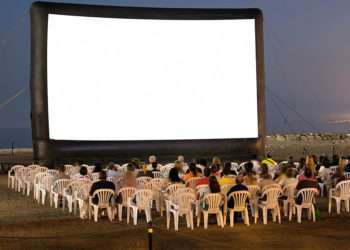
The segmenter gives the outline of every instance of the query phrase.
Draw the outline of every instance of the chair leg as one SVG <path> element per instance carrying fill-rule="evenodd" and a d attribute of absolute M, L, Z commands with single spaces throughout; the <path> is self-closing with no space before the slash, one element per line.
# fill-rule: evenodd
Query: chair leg
<path fill-rule="evenodd" d="M 289 210 L 289 221 L 293 220 L 292 219 L 292 218 L 294 207 L 293 208 L 291 204 Z"/>
<path fill-rule="evenodd" d="M 119 221 L 122 221 L 122 204 L 118 204 L 118 213 Z"/>
<path fill-rule="evenodd" d="M 234 211 L 230 209 L 230 227 L 234 227 Z"/>
<path fill-rule="evenodd" d="M 192 210 L 191 212 L 190 210 L 190 218 L 191 230 L 195 229 L 194 228 L 193 214 Z"/>
<path fill-rule="evenodd" d="M 302 210 L 301 206 L 297 206 L 296 209 L 297 207 L 297 222 L 300 223 L 301 223 L 301 220 Z"/>
<path fill-rule="evenodd" d="M 349 212 L 349 203 L 350 203 L 349 199 L 348 199 L 344 201 L 345 203 L 346 208 L 346 212 L 350 213 Z"/>
<path fill-rule="evenodd" d="M 190 226 L 190 222 L 189 213 L 187 213 L 186 215 L 185 213 L 186 223 L 187 228 L 190 228 L 191 224 Z"/>
<path fill-rule="evenodd" d="M 336 204 L 337 214 L 340 214 L 341 206 L 341 200 L 340 199 L 336 199 Z"/>
<path fill-rule="evenodd" d="M 250 226 L 249 217 L 248 209 L 246 207 L 245 211 L 245 215 L 246 225 L 249 226 Z"/>
<path fill-rule="evenodd" d="M 208 227 L 208 213 L 206 212 L 203 213 L 204 221 L 204 229 L 207 229 Z"/>
<path fill-rule="evenodd" d="M 267 209 L 265 206 L 263 209 L 263 224 L 266 225 L 267 223 Z"/>
<path fill-rule="evenodd" d="M 166 215 L 166 222 L 167 228 L 169 231 L 170 227 L 170 213 L 167 212 Z"/>
<path fill-rule="evenodd" d="M 134 225 L 137 225 L 137 223 L 138 209 L 135 207 L 134 206 L 132 210 L 133 214 L 133 221 Z"/>
<path fill-rule="evenodd" d="M 42 200 L 42 205 L 45 205 L 45 203 L 46 191 L 44 191 L 46 190 L 42 191 L 42 198 L 41 196 Z"/>
<path fill-rule="evenodd" d="M 331 211 L 332 203 L 332 199 L 333 198 L 329 197 L 328 208 L 328 212 L 330 215 Z"/>
<path fill-rule="evenodd" d="M 93 206 L 94 214 L 94 221 L 97 222 L 98 222 L 98 209 L 99 211 L 98 206 Z"/>
<path fill-rule="evenodd" d="M 197 227 L 201 226 L 200 225 L 201 217 L 201 213 L 199 210 L 197 217 Z"/>
<path fill-rule="evenodd" d="M 131 207 L 127 206 L 127 224 L 129 224 L 130 213 L 131 211 L 130 212 L 130 208 Z M 119 215 L 120 215 L 120 214 L 119 213 Z"/>
<path fill-rule="evenodd" d="M 312 212 L 312 216 L 313 222 L 316 222 L 315 209 L 314 205 L 313 204 L 311 208 Z"/>
<path fill-rule="evenodd" d="M 174 217 L 174 225 L 175 231 L 178 231 L 179 221 L 179 213 L 177 212 L 175 212 L 173 213 Z"/>
<path fill-rule="evenodd" d="M 223 217 L 223 215 L 221 211 L 219 213 L 219 218 L 220 222 L 221 226 L 220 224 L 221 228 L 224 228 Z"/>
<path fill-rule="evenodd" d="M 287 200 L 283 200 L 283 205 L 284 217 L 287 217 L 288 211 L 287 212 L 288 208 L 288 204 Z"/>
<path fill-rule="evenodd" d="M 279 208 L 279 206 L 277 206 L 277 211 L 278 223 L 281 224 L 281 212 Z"/>
<path fill-rule="evenodd" d="M 107 207 L 107 215 L 110 221 L 113 221 L 113 217 L 112 208 L 111 207 Z"/>

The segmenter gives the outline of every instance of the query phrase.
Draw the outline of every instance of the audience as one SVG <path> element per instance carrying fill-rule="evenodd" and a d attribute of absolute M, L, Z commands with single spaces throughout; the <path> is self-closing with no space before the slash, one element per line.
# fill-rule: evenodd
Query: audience
<path fill-rule="evenodd" d="M 271 175 L 269 174 L 269 170 L 267 165 L 266 164 L 262 164 L 262 173 L 260 175 L 260 180 L 258 182 L 259 187 L 262 189 L 267 185 L 276 184 L 273 180 Z"/>
<path fill-rule="evenodd" d="M 121 187 L 136 187 L 136 174 L 134 172 L 134 168 L 135 170 L 134 164 L 130 163 L 127 166 L 127 170 L 123 179 L 121 183 Z"/>
<path fill-rule="evenodd" d="M 79 173 L 75 174 L 72 179 L 76 179 L 89 178 L 88 173 L 88 171 L 86 167 L 84 165 L 82 168 L 81 166 Z"/>
<path fill-rule="evenodd" d="M 208 185 L 209 183 L 209 177 L 211 173 L 211 170 L 207 167 L 206 167 L 203 172 L 204 172 L 204 176 L 196 182 L 196 186 L 201 185 Z"/>
<path fill-rule="evenodd" d="M 197 177 L 201 177 L 202 175 L 197 168 L 195 163 L 190 163 L 189 168 L 188 174 L 187 172 L 183 177 L 184 181 L 186 181 L 192 178 Z"/>
<path fill-rule="evenodd" d="M 308 168 L 306 168 L 304 172 L 304 177 L 301 181 L 300 179 L 296 187 L 296 190 L 299 191 L 305 188 L 315 188 L 319 189 L 318 183 L 317 182 L 313 177 L 312 170 Z M 302 197 L 299 195 L 300 196 L 296 197 L 296 202 L 297 204 L 301 204 L 302 202 Z"/>
<path fill-rule="evenodd" d="M 220 193 L 221 191 L 220 186 L 216 177 L 214 176 L 210 176 L 209 179 L 209 189 L 210 193 Z"/>
<path fill-rule="evenodd" d="M 295 176 L 295 170 L 292 168 L 288 168 L 286 172 L 286 177 L 281 184 L 283 188 L 284 187 L 290 185 L 297 185 L 298 181 L 296 177 Z"/>
<path fill-rule="evenodd" d="M 182 179 L 179 176 L 179 171 L 177 167 L 174 167 L 170 170 L 169 175 L 169 184 L 184 183 Z"/>
<path fill-rule="evenodd" d="M 59 179 L 70 179 L 70 176 L 66 174 L 66 170 L 65 166 L 59 166 L 58 170 L 58 174 L 56 180 Z"/>

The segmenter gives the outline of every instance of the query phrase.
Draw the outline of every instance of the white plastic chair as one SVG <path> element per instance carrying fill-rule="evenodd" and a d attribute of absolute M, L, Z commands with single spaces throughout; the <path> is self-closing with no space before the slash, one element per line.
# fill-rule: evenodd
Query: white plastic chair
<path fill-rule="evenodd" d="M 119 190 L 117 196 L 121 196 L 122 198 L 121 203 L 118 204 L 118 211 L 119 221 L 122 221 L 122 213 L 123 207 L 127 207 L 128 205 L 128 199 L 133 196 L 136 191 L 136 188 L 132 187 L 124 187 Z"/>
<path fill-rule="evenodd" d="M 265 189 L 262 194 L 261 197 L 266 197 L 266 200 L 262 200 L 258 202 L 258 207 L 262 209 L 263 213 L 263 224 L 266 225 L 267 223 L 267 211 L 269 210 L 273 210 L 273 220 L 275 223 L 277 215 L 279 224 L 281 223 L 281 219 L 280 210 L 278 202 L 278 199 L 282 193 L 282 191 L 280 187 L 272 187 L 270 188 Z M 256 210 L 255 221 L 256 224 L 257 222 L 258 214 L 258 210 Z"/>
<path fill-rule="evenodd" d="M 350 172 L 344 172 L 344 175 L 346 179 L 350 179 Z"/>
<path fill-rule="evenodd" d="M 295 198 L 296 184 L 290 184 L 286 186 L 285 186 L 282 191 L 284 197 L 285 195 L 285 199 L 283 199 L 283 207 L 284 215 L 286 218 L 289 214 L 289 220 L 291 220 L 291 213 L 292 215 L 295 202 Z"/>
<path fill-rule="evenodd" d="M 85 219 L 88 214 L 89 197 L 89 193 L 91 189 L 92 183 L 93 182 L 86 182 L 80 186 L 79 187 L 77 192 L 76 199 L 78 203 L 79 208 L 79 212 L 80 218 Z"/>
<path fill-rule="evenodd" d="M 52 175 L 53 177 L 57 177 L 59 175 L 59 171 L 57 170 L 52 169 L 48 169 L 45 173 Z"/>
<path fill-rule="evenodd" d="M 310 220 L 312 215 L 313 222 L 316 222 L 315 211 L 314 203 L 315 201 L 315 197 L 318 193 L 318 190 L 315 188 L 304 188 L 300 190 L 299 190 L 296 196 L 297 197 L 299 197 L 299 194 L 302 198 L 302 203 L 299 205 L 295 203 L 295 205 L 297 212 L 297 219 L 298 223 L 302 223 L 301 222 L 302 209 L 308 209 L 308 216 Z M 290 218 L 291 216 L 291 210 L 290 212 Z"/>
<path fill-rule="evenodd" d="M 65 188 L 69 185 L 70 181 L 69 179 L 59 179 L 55 181 L 51 187 L 51 192 L 50 206 L 52 206 L 52 201 L 54 202 L 55 208 L 58 208 L 58 203 L 60 198 L 63 202 L 63 206 L 62 207 L 64 211 L 65 205 L 65 199 L 62 199 L 63 197 L 64 193 L 63 193 Z"/>
<path fill-rule="evenodd" d="M 208 229 L 208 215 L 211 214 L 216 214 L 216 218 L 217 220 L 218 226 L 224 227 L 224 223 L 223 216 L 220 206 L 223 202 L 223 195 L 220 193 L 209 193 L 211 194 L 206 194 L 203 199 L 203 203 L 208 205 L 206 206 L 208 206 L 207 210 L 200 208 L 198 217 L 197 218 L 197 227 L 201 226 L 200 225 L 201 215 L 203 212 L 204 222 L 204 229 Z"/>
<path fill-rule="evenodd" d="M 36 173 L 37 175 L 37 170 L 34 168 L 32 168 L 26 167 L 30 170 L 26 172 L 24 179 L 24 188 L 27 195 L 28 197 L 30 194 L 30 192 L 33 186 L 34 189 L 34 180 Z"/>
<path fill-rule="evenodd" d="M 76 214 L 77 202 L 77 195 L 79 188 L 83 185 L 87 183 L 90 183 L 91 181 L 87 179 L 77 179 L 79 180 L 72 181 L 64 188 L 63 195 L 63 200 L 64 198 L 67 202 L 67 205 L 69 213 L 72 213 L 74 209 L 74 214 Z"/>
<path fill-rule="evenodd" d="M 335 187 L 335 188 L 329 190 L 329 199 L 328 212 L 331 213 L 332 202 L 333 198 L 336 202 L 337 215 L 338 214 L 340 214 L 341 206 L 341 201 L 344 201 L 347 213 L 348 212 L 349 212 L 350 191 L 350 180 L 346 180 L 338 183 Z"/>
<path fill-rule="evenodd" d="M 258 192 L 260 191 L 260 187 L 257 185 L 247 185 L 248 190 L 250 194 L 249 203 L 250 208 L 252 216 L 256 216 L 258 214 L 254 212 L 258 210 Z"/>
<path fill-rule="evenodd" d="M 228 200 L 230 200 L 232 198 L 234 202 L 234 208 L 229 208 L 230 216 L 230 226 L 233 227 L 234 225 L 234 213 L 236 212 L 240 212 L 244 218 L 244 222 L 248 227 L 249 225 L 249 217 L 247 205 L 247 200 L 250 196 L 250 195 L 249 191 L 238 191 L 230 193 L 230 194 L 227 199 Z"/>
<path fill-rule="evenodd" d="M 337 172 L 338 166 L 331 166 L 329 167 L 330 171 L 331 174 L 335 174 Z"/>
<path fill-rule="evenodd" d="M 87 168 L 88 172 L 88 174 L 90 174 L 94 171 L 95 167 L 96 166 L 91 165 L 93 166 L 89 166 L 85 164 L 84 164 L 80 166 L 85 166 Z"/>
<path fill-rule="evenodd" d="M 166 207 L 167 207 L 166 216 L 167 214 L 167 228 L 169 231 L 170 225 L 170 215 L 173 214 L 174 218 L 174 225 L 175 231 L 178 231 L 179 217 L 184 215 L 186 216 L 187 228 L 191 228 L 193 230 L 194 226 L 193 219 L 193 207 L 195 200 L 196 202 L 196 197 L 194 193 L 182 192 L 179 193 L 177 192 L 172 195 L 172 196 L 170 200 L 166 201 L 168 203 Z"/>
<path fill-rule="evenodd" d="M 31 169 L 29 169 L 25 167 L 19 167 L 21 168 L 17 168 L 14 170 L 15 174 L 15 181 L 14 179 L 15 186 L 14 184 L 15 189 L 17 192 L 21 192 L 21 190 L 25 191 L 25 185 L 24 183 L 27 172 Z"/>
<path fill-rule="evenodd" d="M 13 166 L 12 166 L 8 172 L 8 188 L 16 189 L 14 188 L 16 188 L 15 183 L 15 170 L 20 168 L 24 168 L 24 166 L 22 165 L 15 165 Z"/>
<path fill-rule="evenodd" d="M 146 183 L 150 182 L 153 179 L 150 177 L 145 176 L 141 177 L 138 177 L 136 180 L 136 185 L 138 189 L 143 189 Z"/>
<path fill-rule="evenodd" d="M 65 174 L 67 175 L 71 175 L 71 171 L 76 167 L 74 165 L 66 164 L 64 165 L 65 169 Z"/>
<path fill-rule="evenodd" d="M 45 172 L 39 172 L 35 175 L 34 180 L 34 190 L 33 195 L 34 193 L 34 200 L 35 198 L 38 202 L 39 204 L 40 200 L 40 188 L 42 185 L 42 181 L 45 176 L 47 176 L 51 175 Z"/>
<path fill-rule="evenodd" d="M 41 193 L 41 201 L 42 205 L 45 205 L 46 195 L 48 192 L 50 199 L 51 197 L 50 193 L 51 191 L 51 187 L 53 184 L 55 177 L 49 174 L 48 174 L 43 177 L 41 182 L 39 186 L 39 198 Z"/>
<path fill-rule="evenodd" d="M 128 201 L 127 212 L 127 223 L 129 223 L 130 212 L 131 214 L 132 212 L 133 220 L 133 225 L 137 225 L 138 210 L 139 211 L 145 211 L 147 224 L 151 219 L 151 209 L 152 195 L 153 195 L 151 190 L 145 189 L 141 189 L 137 191 L 136 191 L 132 197 L 129 197 Z"/>
<path fill-rule="evenodd" d="M 97 189 L 89 199 L 89 219 L 91 219 L 91 213 L 93 213 L 94 217 L 94 221 L 97 222 L 98 220 L 98 215 L 99 209 L 106 209 L 109 220 L 112 221 L 114 217 L 111 204 L 111 200 L 113 197 L 115 193 L 113 190 L 109 189 Z M 92 201 L 93 196 L 98 198 L 98 204 L 94 204 Z"/>

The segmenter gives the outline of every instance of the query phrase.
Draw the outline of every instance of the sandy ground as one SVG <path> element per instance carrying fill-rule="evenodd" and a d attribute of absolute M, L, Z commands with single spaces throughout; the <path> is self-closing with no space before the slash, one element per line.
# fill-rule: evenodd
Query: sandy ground
<path fill-rule="evenodd" d="M 147 234 L 144 215 L 140 218 L 138 226 L 127 225 L 125 221 L 121 222 L 113 222 L 103 219 L 97 223 L 90 221 L 84 221 L 59 209 L 51 208 L 47 205 L 43 206 L 36 203 L 32 198 L 28 198 L 7 188 L 7 177 L 3 175 L 0 178 L 0 250 L 31 249 L 147 249 Z M 208 231 L 202 228 L 196 228 L 192 231 L 186 228 L 184 220 L 180 220 L 180 231 L 176 233 L 172 227 L 168 232 L 165 226 L 165 220 L 154 213 L 153 223 L 155 227 L 153 241 L 154 249 L 295 249 L 315 250 L 322 249 L 350 249 L 350 214 L 343 212 L 340 216 L 333 214 L 330 217 L 326 211 L 326 199 L 322 198 L 319 202 L 321 210 L 321 217 L 319 221 L 313 223 L 304 218 L 301 224 L 296 223 L 296 219 L 289 223 L 284 217 L 281 225 L 273 223 L 269 219 L 268 225 L 264 226 L 261 221 L 248 227 L 239 222 L 232 229 L 228 226 L 222 229 L 213 224 L 209 225 Z"/>

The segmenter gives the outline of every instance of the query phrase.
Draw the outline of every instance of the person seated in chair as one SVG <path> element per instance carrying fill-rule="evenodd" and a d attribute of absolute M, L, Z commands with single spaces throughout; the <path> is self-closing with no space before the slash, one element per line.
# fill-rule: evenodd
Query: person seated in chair
<path fill-rule="evenodd" d="M 105 171 L 101 171 L 100 173 L 100 177 L 99 181 L 94 182 L 92 185 L 89 193 L 91 197 L 94 193 L 94 192 L 100 189 L 110 189 L 113 191 L 115 191 L 115 184 L 112 182 L 106 180 L 107 176 Z M 96 196 L 92 197 L 92 201 L 94 204 L 98 204 L 98 197 L 95 195 Z"/>
<path fill-rule="evenodd" d="M 243 176 L 240 175 L 236 177 L 236 185 L 234 186 L 228 191 L 227 195 L 228 197 L 231 193 L 239 191 L 248 191 L 248 188 L 243 184 L 242 184 L 244 180 Z M 228 200 L 228 204 L 227 204 L 229 208 L 233 208 L 234 206 L 234 202 L 233 198 L 231 198 Z"/>
<path fill-rule="evenodd" d="M 304 175 L 305 178 L 303 180 L 299 181 L 296 187 L 297 192 L 303 189 L 308 188 L 314 188 L 319 189 L 319 186 L 317 182 L 313 177 L 313 174 L 311 169 L 309 168 L 305 168 Z M 302 202 L 302 198 L 300 194 L 297 198 L 296 196 L 296 204 L 300 205 Z"/>

